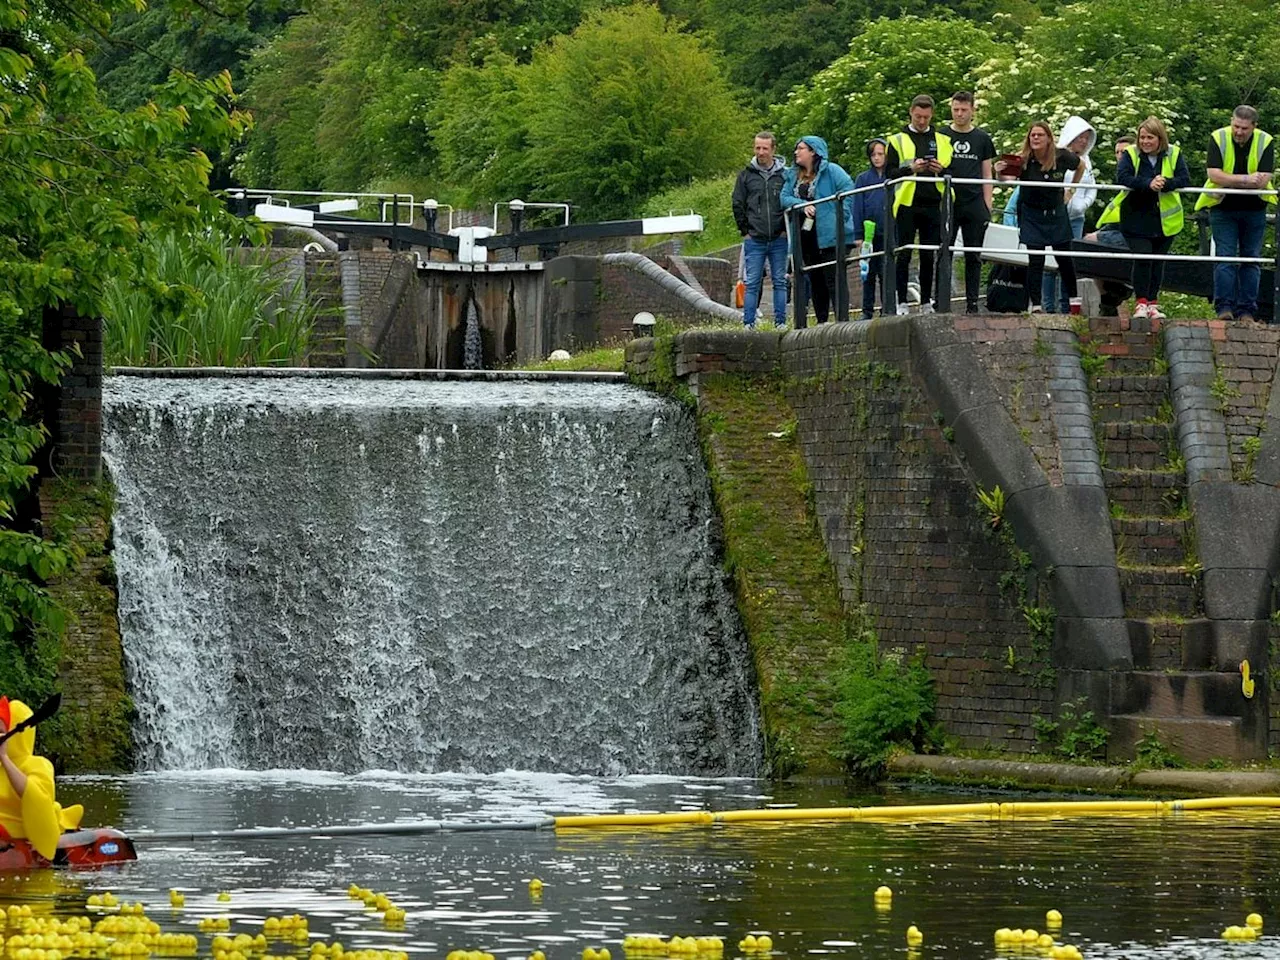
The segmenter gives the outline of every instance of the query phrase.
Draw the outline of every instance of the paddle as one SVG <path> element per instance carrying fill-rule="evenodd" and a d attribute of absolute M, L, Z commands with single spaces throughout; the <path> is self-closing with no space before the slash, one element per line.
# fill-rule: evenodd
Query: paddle
<path fill-rule="evenodd" d="M 7 732 L 0 736 L 0 745 L 17 734 L 50 718 L 57 712 L 60 706 L 61 698 L 61 693 L 54 693 L 39 706 L 29 718 L 19 723 Z"/>

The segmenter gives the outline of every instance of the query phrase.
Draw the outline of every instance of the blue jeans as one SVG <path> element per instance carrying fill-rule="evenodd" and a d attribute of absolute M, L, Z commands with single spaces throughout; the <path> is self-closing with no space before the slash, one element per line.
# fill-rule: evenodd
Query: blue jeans
<path fill-rule="evenodd" d="M 1240 211 L 1234 210 L 1221 210 L 1215 207 L 1210 209 L 1210 223 L 1217 256 L 1258 257 L 1261 253 L 1265 230 L 1265 210 Z M 1214 272 L 1214 307 L 1218 315 L 1229 314 L 1237 318 L 1245 314 L 1256 316 L 1260 279 L 1260 265 L 1254 264 L 1217 263 Z"/>
<path fill-rule="evenodd" d="M 1061 282 L 1060 273 L 1045 271 L 1042 283 L 1042 303 L 1046 312 L 1052 312 L 1055 304 L 1059 307 L 1058 313 L 1069 314 L 1069 300 L 1067 296 L 1065 287 Z M 1070 222 L 1073 239 L 1082 239 L 1085 218 L 1072 218 Z"/>
<path fill-rule="evenodd" d="M 772 286 L 774 323 L 779 327 L 785 326 L 786 317 L 787 284 L 786 279 L 788 251 L 787 238 L 784 234 L 770 241 L 762 241 L 749 236 L 744 238 L 743 243 L 745 266 L 745 290 L 743 314 L 744 325 L 748 328 L 754 328 L 762 291 L 764 267 L 767 258 Z"/>

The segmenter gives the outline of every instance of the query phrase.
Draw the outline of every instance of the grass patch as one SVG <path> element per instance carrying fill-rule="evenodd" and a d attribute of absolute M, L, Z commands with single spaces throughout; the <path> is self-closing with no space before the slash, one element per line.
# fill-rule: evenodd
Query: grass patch
<path fill-rule="evenodd" d="M 624 346 L 603 346 L 573 354 L 568 360 L 554 360 L 548 359 L 523 363 L 518 365 L 512 365 L 511 369 L 535 371 L 587 371 L 620 372 L 624 370 Z"/>
<path fill-rule="evenodd" d="M 704 217 L 704 230 L 701 234 L 682 235 L 681 253 L 692 256 L 715 252 L 740 243 L 741 238 L 732 214 L 732 193 L 736 178 L 736 173 L 724 177 L 695 181 L 687 185 L 669 189 L 649 199 L 641 212 L 646 216 L 664 216 L 670 213 L 680 214 L 695 213 Z M 659 241 L 668 237 L 654 237 Z"/>

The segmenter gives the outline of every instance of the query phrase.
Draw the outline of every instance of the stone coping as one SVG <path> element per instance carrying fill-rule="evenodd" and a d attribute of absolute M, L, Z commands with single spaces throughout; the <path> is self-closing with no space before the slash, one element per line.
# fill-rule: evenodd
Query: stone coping
<path fill-rule="evenodd" d="M 1022 787 L 1056 788 L 1068 791 L 1153 792 L 1182 795 L 1196 794 L 1214 796 L 1271 795 L 1280 794 L 1280 771 L 1268 771 L 1151 769 L 1137 770 L 1125 767 L 1090 766 L 1061 763 L 914 755 L 898 755 L 889 761 L 888 774 L 889 779 L 912 779 L 927 777 L 958 783 L 987 783 L 994 780 L 1007 781 Z"/>
<path fill-rule="evenodd" d="M 602 371 L 560 371 L 409 369 L 365 369 L 274 367 L 190 367 L 180 368 L 112 367 L 105 370 L 106 375 L 169 379 L 256 378 L 304 378 L 335 379 L 512 382 L 531 381 L 585 383 L 599 382 L 610 383 L 627 382 L 626 373 Z"/>

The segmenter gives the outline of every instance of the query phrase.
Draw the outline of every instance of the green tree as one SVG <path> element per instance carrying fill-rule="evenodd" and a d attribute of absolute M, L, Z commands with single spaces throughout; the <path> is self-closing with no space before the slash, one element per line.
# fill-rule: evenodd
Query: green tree
<path fill-rule="evenodd" d="M 145 286 L 155 281 L 136 253 L 139 237 L 154 229 L 195 230 L 223 216 L 220 203 L 208 190 L 209 150 L 222 150 L 246 129 L 248 117 L 235 111 L 230 79 L 226 74 L 204 81 L 176 73 L 158 90 L 153 101 L 124 113 L 104 105 L 93 74 L 72 42 L 85 28 L 104 29 L 114 4 L 90 0 L 71 5 L 41 0 L 9 0 L 0 6 L 0 672 L 9 692 L 40 698 L 53 680 L 48 643 L 60 629 L 60 616 L 40 584 L 67 567 L 68 549 L 36 535 L 20 508 L 36 471 L 30 461 L 47 436 L 30 405 L 35 389 L 57 381 L 68 359 L 45 349 L 41 339 L 43 310 L 66 303 L 89 315 L 99 315 L 107 282 L 119 276 Z"/>
<path fill-rule="evenodd" d="M 275 0 L 253 0 L 237 15 L 219 16 L 206 11 L 190 12 L 161 4 L 138 10 L 127 9 L 112 21 L 104 36 L 87 29 L 83 37 L 87 62 L 98 78 L 99 87 L 107 104 L 118 109 L 132 109 L 149 101 L 175 67 L 204 79 L 228 71 L 237 87 L 241 85 L 244 66 L 253 50 L 280 30 L 284 23 L 298 12 L 298 4 Z"/>
<path fill-rule="evenodd" d="M 272 42 L 258 49 L 250 64 L 246 100 L 257 122 L 238 170 L 242 180 L 284 189 L 352 189 L 384 179 L 435 180 L 440 163 L 440 139 L 430 127 L 443 71 L 453 64 L 476 65 L 501 55 L 526 64 L 540 43 L 577 25 L 586 12 L 617 4 L 617 0 L 312 0 L 307 13 L 293 18 Z"/>
<path fill-rule="evenodd" d="M 866 140 L 898 130 L 906 123 L 909 103 L 916 94 L 928 93 L 941 103 L 958 89 L 971 88 L 983 65 L 1007 52 L 1009 47 L 991 38 L 983 27 L 954 17 L 924 18 L 910 16 L 895 20 L 881 19 L 872 23 L 854 39 L 851 50 L 794 92 L 776 112 L 777 127 L 789 138 L 817 132 L 826 139 L 837 162 L 845 158 L 861 162 Z M 939 108 L 938 117 L 945 120 L 946 107 Z"/>
<path fill-rule="evenodd" d="M 1137 123 L 1150 114 L 1170 122 L 1174 140 L 1182 142 L 1189 163 L 1201 173 L 1209 132 L 1227 123 L 1233 106 L 1250 101 L 1270 117 L 1280 116 L 1280 69 L 1271 53 L 1280 37 L 1272 6 L 1253 0 L 1224 4 L 1211 0 L 1093 0 L 1063 8 L 1059 16 L 1045 17 L 1030 26 L 1018 42 L 981 68 L 978 86 L 980 115 L 985 123 L 1002 134 L 1007 148 L 1016 145 L 1030 121 L 1045 119 L 1057 130 L 1071 113 L 1081 114 L 1095 125 L 1104 139 L 1135 130 Z M 1111 151 L 1097 151 L 1093 160 L 1105 174 L 1115 167 Z"/>
<path fill-rule="evenodd" d="M 1029 0 L 809 0 L 780 4 L 773 0 L 702 0 L 695 11 L 684 0 L 682 12 L 704 29 L 724 58 L 730 81 L 751 92 L 752 104 L 761 110 L 783 101 L 791 90 L 808 86 L 815 75 L 850 51 L 852 44 L 863 49 L 862 33 L 868 24 L 880 18 L 896 19 L 910 15 L 935 17 L 949 12 L 982 24 L 990 32 L 993 22 L 1005 24 L 1002 29 L 1015 30 L 1039 16 L 1042 4 Z M 874 82 L 872 75 L 867 75 L 862 82 Z M 1045 7 L 1053 6 L 1053 0 L 1046 0 Z"/>
<path fill-rule="evenodd" d="M 523 168 L 539 199 L 566 199 L 578 205 L 584 217 L 607 217 L 634 214 L 646 198 L 670 185 L 725 173 L 739 165 L 752 132 L 749 115 L 740 108 L 712 53 L 695 37 L 684 33 L 652 6 L 638 5 L 596 14 L 570 35 L 558 38 L 537 53 L 520 80 L 529 144 Z"/>

